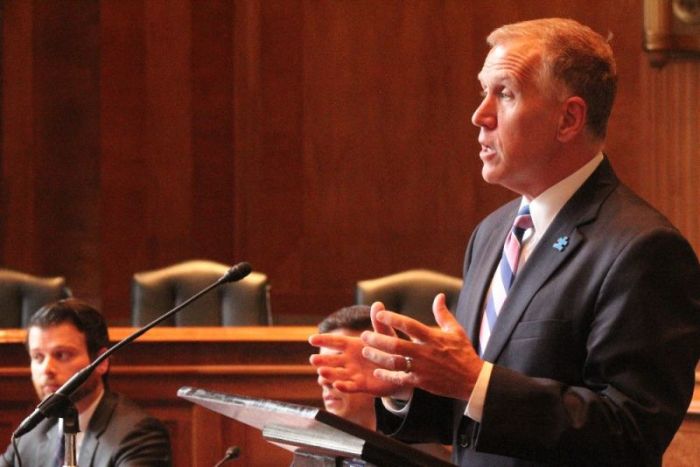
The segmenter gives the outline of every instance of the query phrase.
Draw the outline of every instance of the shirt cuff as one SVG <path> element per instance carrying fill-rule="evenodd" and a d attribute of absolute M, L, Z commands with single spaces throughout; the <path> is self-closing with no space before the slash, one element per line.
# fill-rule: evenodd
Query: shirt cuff
<path fill-rule="evenodd" d="M 413 393 L 413 389 L 405 389 L 398 393 L 388 397 L 382 397 L 382 402 L 385 408 L 394 415 L 404 417 L 408 412 Z"/>
<path fill-rule="evenodd" d="M 491 374 L 493 367 L 492 363 L 484 361 L 483 365 L 478 377 L 471 395 L 468 401 L 465 411 L 465 415 L 476 422 L 481 422 L 482 418 L 485 399 Z"/>

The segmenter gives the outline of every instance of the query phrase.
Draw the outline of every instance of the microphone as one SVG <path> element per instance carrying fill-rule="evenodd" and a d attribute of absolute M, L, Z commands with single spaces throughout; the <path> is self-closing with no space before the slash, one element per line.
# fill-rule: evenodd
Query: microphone
<path fill-rule="evenodd" d="M 219 467 L 225 463 L 231 460 L 236 459 L 240 456 L 240 448 L 237 446 L 230 446 L 226 451 L 224 457 L 220 461 L 216 463 L 214 467 Z"/>
<path fill-rule="evenodd" d="M 212 289 L 224 283 L 239 281 L 247 276 L 252 270 L 251 265 L 245 261 L 233 266 L 219 279 L 191 297 L 117 343 L 100 355 L 91 363 L 76 373 L 54 393 L 49 395 L 39 403 L 34 412 L 24 419 L 13 433 L 12 438 L 20 437 L 30 431 L 45 418 L 51 418 L 60 417 L 66 408 L 71 404 L 70 397 L 88 378 L 98 365 L 119 349 L 136 339 L 158 324 L 176 313 Z"/>
<path fill-rule="evenodd" d="M 246 262 L 240 262 L 229 269 L 216 283 L 223 283 L 234 282 L 240 280 L 249 275 L 252 270 L 252 268 L 250 264 Z"/>

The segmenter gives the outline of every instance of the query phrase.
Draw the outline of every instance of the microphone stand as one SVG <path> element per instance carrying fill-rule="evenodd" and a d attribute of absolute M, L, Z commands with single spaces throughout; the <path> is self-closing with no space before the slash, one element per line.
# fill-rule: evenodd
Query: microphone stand
<path fill-rule="evenodd" d="M 130 343 L 158 324 L 176 313 L 212 289 L 224 283 L 238 281 L 247 276 L 253 270 L 248 262 L 242 262 L 233 266 L 219 279 L 180 304 L 120 341 L 101 354 L 91 363 L 76 373 L 54 393 L 44 399 L 30 416 L 28 416 L 12 434 L 13 439 L 21 436 L 32 430 L 43 418 L 62 418 L 65 412 L 72 404 L 70 397 L 88 378 L 99 364 L 105 360 L 120 348 Z"/>
<path fill-rule="evenodd" d="M 62 420 L 64 451 L 63 467 L 77 467 L 77 460 L 76 437 L 79 431 L 79 420 L 78 413 L 74 405 L 71 403 L 64 411 L 62 415 Z"/>

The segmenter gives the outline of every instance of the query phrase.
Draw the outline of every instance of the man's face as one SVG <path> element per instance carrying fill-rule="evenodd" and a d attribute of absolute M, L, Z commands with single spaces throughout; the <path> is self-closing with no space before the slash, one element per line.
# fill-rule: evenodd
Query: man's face
<path fill-rule="evenodd" d="M 472 123 L 480 128 L 479 139 L 481 146 L 480 157 L 483 163 L 482 174 L 485 181 L 503 186 L 524 196 L 535 197 L 543 190 L 548 167 L 560 148 L 557 133 L 562 107 L 556 98 L 557 92 L 550 86 L 545 86 L 541 73 L 541 58 L 535 47 L 525 41 L 515 42 L 496 46 L 489 52 L 479 76 L 483 92 L 483 100 L 472 116 Z"/>
<path fill-rule="evenodd" d="M 326 410 L 331 413 L 359 424 L 364 425 L 370 420 L 374 421 L 375 417 L 374 408 L 374 396 L 364 393 L 344 393 L 335 389 L 319 376 L 318 383 L 322 390 L 323 401 Z M 342 328 L 329 332 L 335 334 L 358 337 L 362 332 Z M 321 347 L 319 351 L 320 354 L 334 354 L 338 352 L 334 350 Z"/>
<path fill-rule="evenodd" d="M 90 363 L 85 337 L 72 323 L 62 323 L 55 326 L 44 328 L 33 326 L 28 329 L 28 349 L 31 361 L 31 367 L 32 381 L 38 397 L 43 400 L 46 396 L 56 391 L 72 376 Z M 72 398 L 76 405 L 85 400 L 88 395 L 96 396 L 96 389 L 101 386 L 101 376 L 107 368 L 101 365 L 90 377 L 74 394 Z M 91 398 L 87 397 L 88 402 L 91 402 Z"/>

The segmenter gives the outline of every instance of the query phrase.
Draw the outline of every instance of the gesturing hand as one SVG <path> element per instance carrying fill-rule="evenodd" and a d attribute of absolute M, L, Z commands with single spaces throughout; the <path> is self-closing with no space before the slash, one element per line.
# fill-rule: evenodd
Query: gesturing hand
<path fill-rule="evenodd" d="M 362 356 L 362 349 L 365 345 L 360 338 L 337 334 L 317 334 L 310 337 L 308 342 L 317 347 L 323 347 L 335 350 L 335 354 L 315 354 L 310 357 L 311 364 L 317 367 L 320 381 L 329 382 L 337 389 L 344 392 L 365 392 L 378 396 L 386 396 L 394 394 L 400 387 L 391 382 L 375 377 L 374 372 L 377 366 Z"/>
<path fill-rule="evenodd" d="M 438 395 L 468 400 L 480 371 L 483 363 L 474 350 L 471 342 L 463 329 L 447 308 L 444 294 L 438 294 L 433 303 L 433 313 L 439 329 L 435 329 L 406 316 L 384 310 L 382 306 L 372 306 L 372 316 L 375 332 L 365 331 L 360 338 L 365 344 L 361 354 L 375 366 L 373 377 L 396 389 L 403 387 L 417 387 Z M 410 341 L 396 337 L 394 330 L 398 330 L 410 337 Z M 407 368 L 406 356 L 411 359 L 410 372 L 406 372 Z"/>

